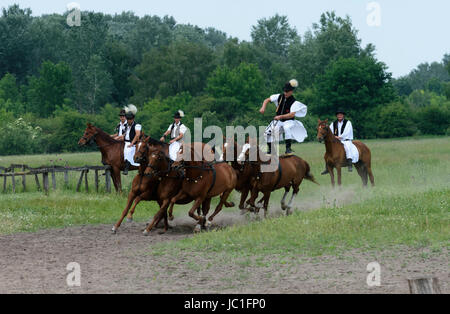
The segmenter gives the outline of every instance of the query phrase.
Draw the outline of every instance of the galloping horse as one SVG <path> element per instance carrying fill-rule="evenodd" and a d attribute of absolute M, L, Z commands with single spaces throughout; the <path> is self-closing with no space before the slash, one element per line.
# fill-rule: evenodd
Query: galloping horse
<path fill-rule="evenodd" d="M 299 157 L 293 155 L 278 157 L 276 161 L 278 164 L 277 170 L 273 172 L 261 172 L 261 166 L 270 162 L 263 162 L 261 156 L 264 154 L 256 144 L 252 146 L 248 145 L 242 152 L 239 161 L 250 164 L 253 169 L 253 187 L 251 197 L 247 202 L 258 214 L 261 206 L 254 205 L 260 191 L 265 196 L 257 203 L 260 204 L 263 202 L 264 213 L 264 217 L 267 217 L 268 208 L 270 197 L 272 192 L 282 188 L 286 190 L 281 202 L 282 209 L 289 215 L 295 198 L 299 192 L 299 187 L 304 179 L 311 181 L 319 185 L 310 172 L 310 167 L 308 163 Z M 256 152 L 257 161 L 249 161 L 250 151 Z M 286 198 L 292 186 L 293 192 L 290 202 L 286 204 Z"/>
<path fill-rule="evenodd" d="M 189 216 L 195 219 L 198 223 L 194 231 L 198 232 L 204 227 L 208 228 L 211 227 L 213 219 L 221 210 L 236 185 L 237 177 L 235 172 L 231 166 L 224 162 L 216 163 L 208 162 L 198 157 L 198 151 L 206 152 L 207 145 L 202 143 L 195 143 L 191 144 L 183 144 L 183 146 L 178 154 L 177 160 L 173 165 L 174 168 L 184 169 L 185 173 L 185 178 L 183 181 L 181 189 L 177 195 L 170 200 L 170 212 L 172 211 L 174 204 L 180 200 L 188 197 L 194 200 L 194 204 L 189 212 Z M 214 212 L 206 222 L 206 215 L 208 214 L 212 197 L 221 195 L 221 199 Z M 194 213 L 203 203 L 203 216 L 201 217 Z M 214 156 L 210 147 L 208 151 L 212 153 L 212 157 L 206 157 L 206 160 L 213 160 Z M 190 158 L 190 160 L 186 160 L 185 155 Z"/>
<path fill-rule="evenodd" d="M 120 171 L 125 169 L 125 165 L 124 158 L 123 154 L 125 142 L 121 141 L 114 140 L 110 135 L 98 128 L 88 123 L 84 134 L 81 138 L 78 143 L 81 146 L 87 145 L 88 143 L 95 142 L 100 150 L 102 155 L 102 161 L 103 165 L 107 165 L 111 166 L 111 174 L 113 182 L 116 192 L 122 192 L 121 180 L 121 176 Z M 132 166 L 129 170 L 138 170 L 139 167 Z"/>
<path fill-rule="evenodd" d="M 341 168 L 346 166 L 346 155 L 344 147 L 340 141 L 336 139 L 331 129 L 328 124 L 328 119 L 322 122 L 319 118 L 317 130 L 317 138 L 320 142 L 325 141 L 326 151 L 324 158 L 331 178 L 331 182 L 334 188 L 335 185 L 334 168 L 336 168 L 338 177 L 338 185 L 342 186 L 341 172 Z M 371 168 L 371 151 L 366 145 L 359 141 L 353 141 L 353 143 L 357 148 L 359 152 L 359 160 L 355 165 L 358 173 L 362 180 L 364 188 L 368 183 L 368 176 L 370 179 L 372 186 L 375 186 L 374 177 Z"/>
<path fill-rule="evenodd" d="M 137 145 L 137 150 L 134 157 L 135 162 L 140 163 L 138 175 L 133 179 L 131 191 L 129 192 L 127 204 L 119 220 L 112 229 L 113 233 L 116 233 L 126 216 L 128 215 L 127 221 L 131 222 L 137 205 L 142 201 L 147 201 L 158 200 L 157 195 L 157 191 L 160 181 L 155 177 L 149 177 L 144 174 L 149 162 L 148 156 L 151 151 L 159 150 L 164 154 L 168 155 L 168 144 L 160 142 L 149 137 L 145 138 L 141 138 Z M 131 207 L 134 201 L 133 209 Z"/>
<path fill-rule="evenodd" d="M 245 202 L 247 199 L 248 195 L 252 188 L 251 184 L 253 175 L 253 170 L 250 164 L 246 163 L 239 163 L 238 160 L 239 155 L 242 149 L 237 143 L 234 139 L 230 141 L 224 138 L 224 143 L 222 149 L 223 154 L 222 159 L 223 160 L 231 163 L 232 168 L 235 170 L 237 177 L 236 190 L 241 193 L 239 208 L 242 210 L 246 209 Z M 231 150 L 233 148 L 233 156 L 232 160 L 227 160 L 227 151 Z"/>

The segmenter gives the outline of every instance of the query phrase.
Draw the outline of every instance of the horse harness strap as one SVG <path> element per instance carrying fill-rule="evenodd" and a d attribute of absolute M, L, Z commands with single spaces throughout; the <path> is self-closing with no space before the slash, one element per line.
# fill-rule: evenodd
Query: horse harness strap
<path fill-rule="evenodd" d="M 273 191 L 275 191 L 276 188 L 280 182 L 282 177 L 282 170 L 281 163 L 279 160 L 278 169 L 279 175 L 277 181 L 272 190 Z"/>

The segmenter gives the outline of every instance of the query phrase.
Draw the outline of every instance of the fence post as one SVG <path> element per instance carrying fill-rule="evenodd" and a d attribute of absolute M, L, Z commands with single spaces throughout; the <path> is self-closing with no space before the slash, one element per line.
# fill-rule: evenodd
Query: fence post
<path fill-rule="evenodd" d="M 408 283 L 411 295 L 412 294 L 441 294 L 441 292 L 438 279 L 436 278 L 417 278 L 415 279 L 408 279 Z"/>
<path fill-rule="evenodd" d="M 83 169 L 82 171 L 78 182 L 76 191 L 79 192 L 80 190 L 81 185 L 84 174 L 85 171 Z"/>
<path fill-rule="evenodd" d="M 89 192 L 88 181 L 88 176 L 89 170 L 88 168 L 85 172 L 85 191 L 88 192 Z"/>
<path fill-rule="evenodd" d="M 41 191 L 41 188 L 39 180 L 38 174 L 35 174 L 35 181 L 37 186 L 37 190 L 40 191 Z"/>
<path fill-rule="evenodd" d="M 3 183 L 3 193 L 7 193 L 6 192 L 7 177 L 6 176 L 2 177 L 4 178 Z M 6 168 L 4 171 L 5 176 L 7 172 L 6 173 Z"/>
<path fill-rule="evenodd" d="M 26 175 L 22 175 L 22 181 L 23 191 L 26 192 Z M 22 173 L 25 173 L 25 165 L 22 165 Z"/>
<path fill-rule="evenodd" d="M 12 166 L 11 170 L 12 174 L 12 189 L 13 193 L 16 193 L 16 190 L 15 187 L 16 189 L 15 182 L 16 184 L 15 180 L 15 176 L 14 174 L 15 170 Z"/>
<path fill-rule="evenodd" d="M 65 170 L 64 172 L 64 176 L 65 188 L 68 188 L 69 184 L 68 170 Z"/>
<path fill-rule="evenodd" d="M 110 169 L 106 169 L 106 189 L 107 193 L 111 193 L 111 173 Z"/>
<path fill-rule="evenodd" d="M 56 181 L 55 170 L 53 166 L 52 173 L 52 186 L 54 191 L 56 191 Z"/>
<path fill-rule="evenodd" d="M 99 181 L 98 170 L 95 170 L 95 185 L 96 191 L 98 194 L 99 190 Z"/>
<path fill-rule="evenodd" d="M 43 175 L 43 185 L 45 194 L 48 194 L 49 192 L 49 181 L 48 172 L 44 172 Z"/>

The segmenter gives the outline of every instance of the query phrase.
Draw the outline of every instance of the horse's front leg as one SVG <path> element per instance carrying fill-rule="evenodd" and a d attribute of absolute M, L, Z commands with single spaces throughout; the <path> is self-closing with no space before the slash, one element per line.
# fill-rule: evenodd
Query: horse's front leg
<path fill-rule="evenodd" d="M 336 168 L 338 179 L 338 186 L 340 187 L 342 184 L 342 170 L 341 166 L 336 166 Z"/>
<path fill-rule="evenodd" d="M 117 223 L 113 226 L 112 231 L 115 234 L 121 225 L 125 217 L 128 213 L 133 203 L 133 202 L 136 198 L 136 194 L 133 192 L 131 192 L 128 198 L 128 201 L 126 207 L 123 212 L 122 215 Z"/>
<path fill-rule="evenodd" d="M 118 167 L 113 167 L 111 168 L 112 180 L 117 193 L 121 194 L 122 192 L 121 179 L 120 168 Z"/>
<path fill-rule="evenodd" d="M 328 166 L 329 175 L 330 173 L 331 182 L 333 189 L 335 186 L 335 180 L 334 169 L 333 167 L 328 165 L 327 168 Z"/>
<path fill-rule="evenodd" d="M 264 192 L 264 206 L 263 204 L 264 212 L 264 216 L 265 220 L 267 218 L 269 202 L 270 201 L 271 191 L 266 191 L 268 192 Z"/>
<path fill-rule="evenodd" d="M 149 235 L 149 234 L 154 227 L 160 222 L 166 213 L 167 209 L 169 205 L 170 204 L 169 199 L 165 199 L 161 205 L 160 209 L 154 217 L 152 221 L 147 227 L 144 231 L 143 233 L 145 236 Z M 165 231 L 167 231 L 167 226 L 165 223 Z"/>
<path fill-rule="evenodd" d="M 245 208 L 245 202 L 247 198 L 250 191 L 251 190 L 247 187 L 244 187 L 241 193 L 241 197 L 239 207 L 239 209 L 244 210 Z"/>
<path fill-rule="evenodd" d="M 195 212 L 200 206 L 203 202 L 204 200 L 205 199 L 201 197 L 196 199 L 193 206 L 189 212 L 189 216 L 197 221 L 198 221 L 198 223 L 195 228 L 194 231 L 195 232 L 200 232 L 203 224 L 204 223 L 204 219 L 200 216 L 196 215 Z"/>

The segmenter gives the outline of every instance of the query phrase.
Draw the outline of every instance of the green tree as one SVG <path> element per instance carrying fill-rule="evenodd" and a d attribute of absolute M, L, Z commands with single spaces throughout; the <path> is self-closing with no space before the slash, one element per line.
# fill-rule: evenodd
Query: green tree
<path fill-rule="evenodd" d="M 176 42 L 168 46 L 153 49 L 145 55 L 142 63 L 137 66 L 130 80 L 134 92 L 133 103 L 143 103 L 156 96 L 161 97 L 173 96 L 184 91 L 188 92 L 192 95 L 196 95 L 203 91 L 205 87 L 207 78 L 215 66 L 213 53 L 211 49 L 204 45 L 186 42 Z"/>
<path fill-rule="evenodd" d="M 70 92 L 72 84 L 71 70 L 68 65 L 62 62 L 55 64 L 49 61 L 42 64 L 39 70 L 39 77 L 30 77 L 27 94 L 27 111 L 34 113 L 41 117 L 47 117 L 51 115 L 57 107 L 63 105 L 67 96 Z"/>
<path fill-rule="evenodd" d="M 360 49 L 361 41 L 357 36 L 357 31 L 353 26 L 350 17 L 343 18 L 336 16 L 335 12 L 327 12 L 321 15 L 320 22 L 313 24 L 312 30 L 307 32 L 301 42 L 295 43 L 289 48 L 289 60 L 292 66 L 295 70 L 295 75 L 303 88 L 309 87 L 318 81 L 320 75 L 324 74 L 329 64 L 341 58 L 346 58 L 357 57 L 363 54 L 370 56 L 374 49 L 371 44 L 364 50 Z"/>
<path fill-rule="evenodd" d="M 292 28 L 289 24 L 287 16 L 281 16 L 277 14 L 269 19 L 264 18 L 257 21 L 257 25 L 252 27 L 251 36 L 254 44 L 276 55 L 287 56 L 289 46 L 300 39 L 295 28 Z"/>
<path fill-rule="evenodd" d="M 387 68 L 385 64 L 377 61 L 371 57 L 340 59 L 330 65 L 324 75 L 321 76 L 317 88 L 318 103 L 310 109 L 316 114 L 328 116 L 333 114 L 337 108 L 343 108 L 354 121 L 356 136 L 361 137 L 371 137 L 376 131 L 376 127 L 367 121 L 373 121 L 373 115 L 374 111 L 377 107 L 391 102 L 395 100 L 395 95 L 391 80 L 391 74 L 387 72 Z"/>
<path fill-rule="evenodd" d="M 93 55 L 88 64 L 84 73 L 85 79 L 83 83 L 83 89 L 85 97 L 85 101 L 83 107 L 84 110 L 90 113 L 98 112 L 110 99 L 113 88 L 113 81 L 111 75 L 108 71 L 107 66 L 103 59 L 97 55 Z"/>
<path fill-rule="evenodd" d="M 32 22 L 32 11 L 29 9 L 22 9 L 16 4 L 8 7 L 7 9 L 3 8 L 0 18 L 0 77 L 3 77 L 7 73 L 14 74 L 21 83 L 25 81 L 26 76 L 31 73 L 31 58 L 34 44 L 30 30 Z"/>
<path fill-rule="evenodd" d="M 412 118 L 413 116 L 412 111 L 404 104 L 400 102 L 393 102 L 385 106 L 379 107 L 379 114 L 376 119 L 377 127 L 377 136 L 383 138 L 404 137 L 413 135 L 417 132 L 417 128 Z"/>

